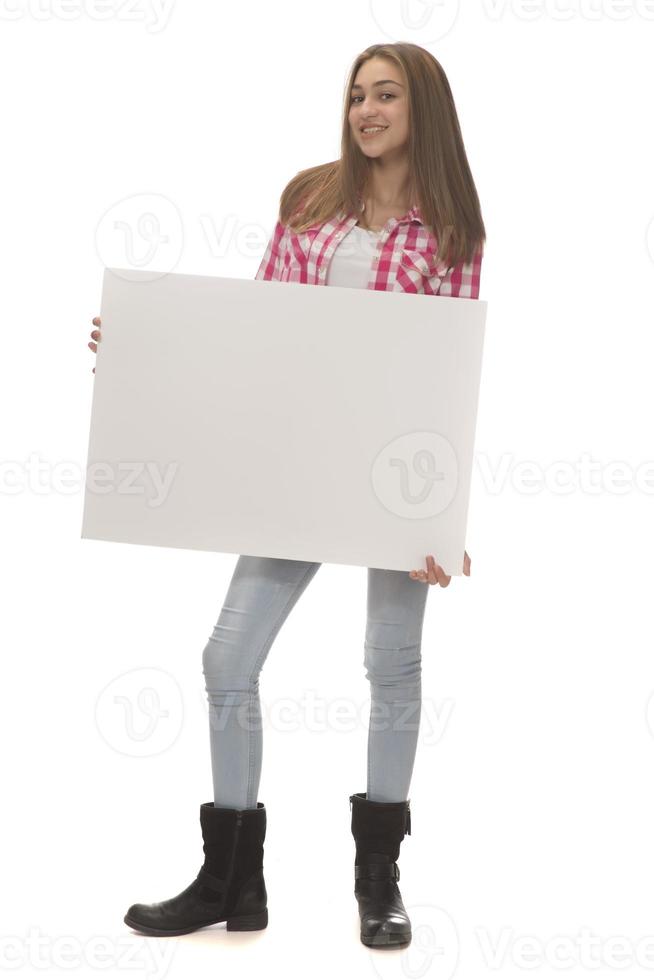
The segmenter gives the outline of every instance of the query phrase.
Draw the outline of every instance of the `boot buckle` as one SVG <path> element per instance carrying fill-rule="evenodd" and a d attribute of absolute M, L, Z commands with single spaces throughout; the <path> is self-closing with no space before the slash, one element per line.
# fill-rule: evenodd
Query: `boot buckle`
<path fill-rule="evenodd" d="M 399 881 L 400 877 L 400 869 L 396 862 L 382 863 L 373 862 L 364 864 L 355 865 L 355 880 L 361 878 L 367 878 L 375 880 L 390 880 Z"/>

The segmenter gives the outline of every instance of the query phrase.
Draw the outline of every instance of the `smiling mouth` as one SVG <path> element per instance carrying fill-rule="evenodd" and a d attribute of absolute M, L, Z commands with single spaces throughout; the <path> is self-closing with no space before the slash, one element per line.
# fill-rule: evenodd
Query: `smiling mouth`
<path fill-rule="evenodd" d="M 360 132 L 362 136 L 372 136 L 377 135 L 385 131 L 389 125 L 381 127 L 369 127 L 373 131 L 367 132 L 365 128 L 361 128 Z"/>

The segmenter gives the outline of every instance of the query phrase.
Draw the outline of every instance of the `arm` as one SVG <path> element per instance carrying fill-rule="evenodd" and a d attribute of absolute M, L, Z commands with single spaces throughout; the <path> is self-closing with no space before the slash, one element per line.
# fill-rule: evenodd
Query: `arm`
<path fill-rule="evenodd" d="M 440 295 L 477 299 L 479 295 L 480 277 L 482 253 L 479 249 L 474 255 L 471 263 L 461 263 L 449 268 L 442 278 L 436 294 Z M 441 566 L 436 563 L 433 555 L 428 555 L 427 560 L 427 570 L 413 570 L 408 573 L 411 579 L 423 582 L 427 582 L 431 585 L 438 584 L 442 587 L 447 587 L 452 577 L 445 574 Z M 470 555 L 464 550 L 463 574 L 469 576 L 471 565 Z"/>
<path fill-rule="evenodd" d="M 278 220 L 276 223 L 272 236 L 267 244 L 266 249 L 258 270 L 255 276 L 256 280 L 279 280 L 281 276 L 281 272 L 283 268 L 286 227 Z"/>
<path fill-rule="evenodd" d="M 482 252 L 478 249 L 470 263 L 460 263 L 450 267 L 442 278 L 437 294 L 443 296 L 447 296 L 477 299 L 479 295 Z"/>

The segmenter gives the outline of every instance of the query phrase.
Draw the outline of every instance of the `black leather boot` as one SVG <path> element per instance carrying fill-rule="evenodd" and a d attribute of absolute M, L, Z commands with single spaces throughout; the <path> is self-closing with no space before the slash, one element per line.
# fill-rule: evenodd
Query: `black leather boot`
<path fill-rule="evenodd" d="M 185 934 L 206 926 L 225 921 L 227 930 L 256 930 L 265 928 L 268 924 L 267 895 L 263 874 L 263 847 L 266 829 L 266 812 L 264 804 L 259 801 L 257 808 L 237 809 L 214 807 L 213 802 L 201 804 L 200 814 L 205 860 L 195 880 L 176 897 L 150 905 L 133 904 L 124 917 L 124 922 L 142 934 L 157 936 L 172 936 Z"/>
<path fill-rule="evenodd" d="M 365 793 L 356 793 L 350 796 L 351 816 L 351 828 L 356 844 L 355 867 L 355 896 L 358 902 L 361 926 L 360 938 L 363 944 L 383 948 L 394 948 L 408 945 L 412 939 L 411 926 L 397 883 L 401 874 L 397 863 L 401 843 L 406 833 L 411 834 L 410 800 L 388 803 L 368 800 Z"/>

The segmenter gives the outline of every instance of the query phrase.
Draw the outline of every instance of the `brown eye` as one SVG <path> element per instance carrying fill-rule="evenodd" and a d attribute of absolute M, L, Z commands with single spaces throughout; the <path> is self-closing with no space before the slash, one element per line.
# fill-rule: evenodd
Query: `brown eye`
<path fill-rule="evenodd" d="M 383 95 L 381 96 L 389 96 L 391 99 L 395 97 L 394 93 L 386 92 L 381 94 Z M 361 98 L 361 96 L 353 96 L 350 100 L 351 105 L 354 101 L 355 103 L 356 99 Z"/>

